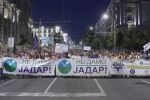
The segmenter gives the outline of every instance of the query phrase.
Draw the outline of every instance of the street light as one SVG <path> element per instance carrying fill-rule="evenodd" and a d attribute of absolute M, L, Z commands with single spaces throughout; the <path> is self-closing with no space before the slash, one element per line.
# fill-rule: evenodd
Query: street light
<path fill-rule="evenodd" d="M 105 20 L 109 19 L 109 15 L 106 13 L 104 13 L 102 17 L 104 20 Z"/>
<path fill-rule="evenodd" d="M 109 18 L 109 15 L 106 13 L 104 13 L 102 17 L 103 20 L 104 18 L 105 22 L 105 31 L 107 31 L 106 28 L 106 22 Z"/>
<path fill-rule="evenodd" d="M 112 20 L 113 24 L 112 22 L 113 26 L 113 32 L 114 36 L 113 34 L 114 38 L 114 42 L 113 40 L 114 44 L 113 42 L 114 46 L 114 51 L 116 48 L 116 34 L 114 28 L 114 16 L 113 16 Z M 109 19 L 109 15 L 106 13 L 104 13 L 102 17 L 103 20 L 104 18 L 105 22 L 107 22 L 105 21 Z M 106 23 L 104 24 L 106 25 Z M 104 27 L 106 28 L 106 26 Z"/>
<path fill-rule="evenodd" d="M 33 25 L 31 25 L 30 27 L 32 30 L 33 26 Z"/>
<path fill-rule="evenodd" d="M 104 22 L 105 26 L 105 27 L 104 31 L 106 31 L 101 33 L 107 33 L 106 25 L 106 21 L 109 19 L 109 15 L 106 13 L 105 12 L 102 16 L 102 20 L 104 20 L 105 24 Z M 102 44 L 101 38 L 101 34 L 99 32 L 100 44 L 100 49 L 101 47 L 101 42 Z"/>
<path fill-rule="evenodd" d="M 89 28 L 89 30 L 93 31 L 91 30 L 95 29 L 91 26 Z"/>

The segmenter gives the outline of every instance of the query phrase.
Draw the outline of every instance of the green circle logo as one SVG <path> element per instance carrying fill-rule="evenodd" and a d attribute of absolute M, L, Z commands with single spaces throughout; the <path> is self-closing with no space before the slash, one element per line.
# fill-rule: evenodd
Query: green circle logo
<path fill-rule="evenodd" d="M 143 65 L 143 62 L 141 60 L 140 64 Z"/>
<path fill-rule="evenodd" d="M 4 63 L 4 67 L 6 71 L 10 72 L 14 72 L 16 70 L 17 66 L 17 62 L 15 60 L 11 59 L 7 59 Z"/>
<path fill-rule="evenodd" d="M 72 65 L 71 64 L 70 62 L 66 60 L 63 60 L 59 62 L 58 66 L 58 70 L 63 74 L 68 74 L 71 70 Z"/>

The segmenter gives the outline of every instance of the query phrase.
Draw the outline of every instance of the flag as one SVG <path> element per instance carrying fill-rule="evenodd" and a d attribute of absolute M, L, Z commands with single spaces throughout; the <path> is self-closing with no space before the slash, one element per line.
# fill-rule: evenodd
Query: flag
<path fill-rule="evenodd" d="M 39 47 L 39 40 L 36 34 L 35 33 L 33 44 L 33 48 L 36 49 Z"/>
<path fill-rule="evenodd" d="M 145 52 L 149 50 L 150 48 L 150 42 L 149 42 L 143 46 L 144 50 L 143 51 Z"/>

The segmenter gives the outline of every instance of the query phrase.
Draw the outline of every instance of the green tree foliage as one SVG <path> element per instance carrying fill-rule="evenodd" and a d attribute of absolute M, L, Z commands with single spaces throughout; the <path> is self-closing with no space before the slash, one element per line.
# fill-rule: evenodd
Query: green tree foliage
<path fill-rule="evenodd" d="M 33 42 L 33 37 L 34 39 L 33 35 L 34 34 L 30 32 L 26 34 L 20 34 L 20 41 L 18 41 L 17 45 L 26 45 L 24 44 L 32 46 Z"/>
<path fill-rule="evenodd" d="M 97 49 L 99 44 L 99 40 L 95 34 L 93 30 L 91 30 L 93 31 L 89 30 L 85 33 L 87 33 L 83 39 L 82 42 L 83 40 L 83 45 L 91 46 L 93 48 Z"/>
<path fill-rule="evenodd" d="M 122 32 L 117 32 L 116 35 L 116 46 L 120 48 L 123 47 L 124 41 L 124 33 Z"/>
<path fill-rule="evenodd" d="M 57 43 L 62 43 L 63 42 L 63 38 L 61 34 L 59 33 L 54 33 L 54 42 Z"/>
<path fill-rule="evenodd" d="M 100 47 L 100 40 L 99 35 L 95 35 L 95 36 L 92 43 L 93 49 L 99 49 Z"/>
<path fill-rule="evenodd" d="M 133 27 L 127 30 L 121 29 L 123 28 L 118 28 L 116 31 L 116 32 L 103 35 L 95 34 L 94 31 L 88 31 L 86 35 L 83 39 L 83 44 L 86 45 L 92 46 L 92 48 L 97 49 L 103 48 L 108 49 L 113 49 L 114 45 L 114 35 L 116 38 L 116 48 L 120 48 L 134 50 L 141 50 L 143 49 L 143 45 L 148 42 L 150 42 L 150 28 L 147 28 Z"/>
<path fill-rule="evenodd" d="M 34 39 L 33 34 L 31 31 L 27 38 L 27 44 L 33 45 L 31 44 L 33 44 L 33 37 Z"/>
<path fill-rule="evenodd" d="M 20 40 L 18 44 L 19 45 L 25 45 L 23 44 L 27 43 L 27 35 L 23 34 L 20 34 Z"/>
<path fill-rule="evenodd" d="M 144 44 L 148 42 L 149 42 L 150 38 L 150 34 L 148 34 L 149 32 L 147 31 L 150 31 L 149 29 L 142 31 L 144 30 L 138 27 L 134 28 L 136 27 L 133 27 L 129 29 L 130 30 L 125 31 L 121 29 L 118 29 L 115 33 L 112 33 L 109 37 L 109 42 L 110 40 L 109 44 L 113 43 L 115 43 L 111 41 L 114 41 L 114 34 L 116 35 L 116 47 L 119 48 L 124 48 L 134 50 L 140 50 L 142 49 Z M 112 46 L 108 46 L 111 48 L 112 48 Z"/>

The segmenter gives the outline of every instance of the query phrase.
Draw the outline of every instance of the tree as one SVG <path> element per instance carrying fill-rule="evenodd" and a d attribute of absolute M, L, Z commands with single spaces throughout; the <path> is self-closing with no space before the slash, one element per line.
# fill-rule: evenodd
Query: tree
<path fill-rule="evenodd" d="M 136 50 L 140 50 L 141 49 L 143 44 L 143 39 L 144 41 L 145 37 L 141 31 L 140 29 L 134 27 L 128 30 L 128 31 L 124 36 L 124 47 L 128 49 Z"/>
<path fill-rule="evenodd" d="M 93 44 L 93 49 L 100 49 L 101 45 L 100 43 L 100 39 L 99 35 L 95 35 L 94 40 L 93 38 L 93 42 L 92 46 Z"/>
<path fill-rule="evenodd" d="M 138 27 L 133 27 L 127 30 L 121 29 L 123 28 L 118 28 L 115 33 L 111 33 L 106 35 L 106 36 L 102 38 L 102 43 L 104 48 L 111 48 L 111 50 L 114 46 L 114 34 L 116 34 L 116 48 L 121 48 L 136 50 L 141 50 L 143 46 L 145 43 L 145 41 L 149 41 L 150 40 L 149 36 L 150 38 L 150 34 L 146 34 L 150 32 L 150 29 L 146 31 L 142 31 L 144 30 Z"/>
<path fill-rule="evenodd" d="M 94 45 L 95 35 L 94 31 L 89 30 L 88 32 L 87 30 L 87 33 L 83 39 L 83 44 L 86 45 L 93 47 L 91 48 L 95 48 Z"/>
<path fill-rule="evenodd" d="M 19 45 L 25 45 L 23 44 L 27 43 L 27 35 L 23 34 L 20 34 L 20 40 L 18 44 Z"/>
<path fill-rule="evenodd" d="M 141 50 L 143 49 L 143 45 L 150 41 L 150 28 L 143 28 L 136 26 L 137 27 L 133 27 L 129 29 L 118 28 L 116 31 L 116 32 L 108 34 L 100 35 L 102 34 L 95 34 L 94 32 L 88 31 L 84 38 L 83 39 L 83 43 L 86 45 L 92 46 L 92 48 L 97 49 L 102 48 L 109 49 L 113 49 L 114 45 L 114 33 L 116 36 L 116 48 L 126 49 L 133 50 Z"/>
<path fill-rule="evenodd" d="M 61 34 L 60 33 L 56 33 L 55 31 L 54 36 L 54 42 L 57 43 L 62 43 L 63 42 L 63 38 Z"/>
<path fill-rule="evenodd" d="M 119 32 L 116 33 L 116 46 L 120 48 L 125 47 L 123 46 L 124 42 L 124 33 L 119 31 Z"/>

